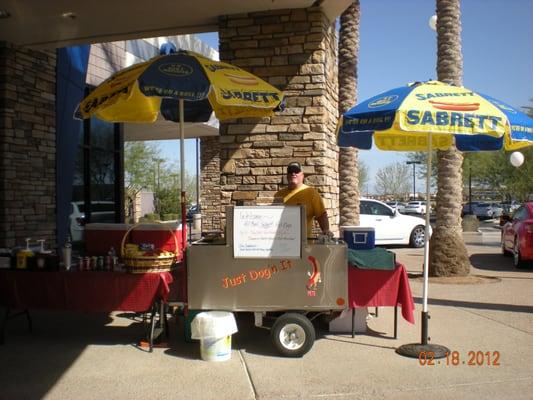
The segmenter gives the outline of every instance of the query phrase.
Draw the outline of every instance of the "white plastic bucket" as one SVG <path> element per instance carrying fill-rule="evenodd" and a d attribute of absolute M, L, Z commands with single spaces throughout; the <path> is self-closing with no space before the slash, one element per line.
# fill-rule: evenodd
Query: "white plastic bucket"
<path fill-rule="evenodd" d="M 236 322 L 234 316 L 231 312 L 219 311 L 211 311 L 198 313 L 191 323 L 191 338 L 200 340 L 201 359 L 208 361 L 224 361 L 231 358 L 231 335 L 237 331 Z"/>
<path fill-rule="evenodd" d="M 205 361 L 225 361 L 231 359 L 231 334 L 221 338 L 209 338 L 201 339 L 200 344 L 201 358 Z"/>

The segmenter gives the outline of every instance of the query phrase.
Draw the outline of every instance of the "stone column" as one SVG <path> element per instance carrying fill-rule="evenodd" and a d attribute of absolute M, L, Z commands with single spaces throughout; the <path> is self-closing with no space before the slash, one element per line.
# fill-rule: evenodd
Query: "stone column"
<path fill-rule="evenodd" d="M 55 112 L 55 77 L 56 57 L 55 51 L 39 51 L 15 46 L 4 42 L 0 42 L 0 158 L 0 247 L 11 247 L 25 244 L 24 238 L 30 237 L 34 240 L 42 238 L 47 240 L 48 246 L 55 246 L 56 215 L 56 200 L 55 187 L 56 183 Z"/>
<path fill-rule="evenodd" d="M 224 138 L 214 137 L 201 138 L 201 174 L 200 203 L 202 207 L 201 213 L 202 215 L 202 232 L 218 230 L 221 228 L 220 211 L 221 213 L 220 168 L 220 139 L 224 140 Z"/>
<path fill-rule="evenodd" d="M 291 161 L 298 161 L 302 164 L 306 177 L 306 183 L 317 188 L 323 196 L 333 230 L 337 230 L 338 210 L 338 149 L 336 145 L 335 129 L 338 116 L 337 107 L 337 43 L 334 23 L 330 22 L 317 6 L 306 9 L 292 9 L 225 16 L 219 18 L 220 56 L 222 60 L 244 68 L 264 79 L 285 92 L 286 99 L 286 109 L 269 118 L 257 119 L 241 119 L 234 122 L 221 124 L 220 151 L 220 202 L 222 219 L 226 205 L 270 203 L 275 192 L 286 184 L 285 167 Z"/>

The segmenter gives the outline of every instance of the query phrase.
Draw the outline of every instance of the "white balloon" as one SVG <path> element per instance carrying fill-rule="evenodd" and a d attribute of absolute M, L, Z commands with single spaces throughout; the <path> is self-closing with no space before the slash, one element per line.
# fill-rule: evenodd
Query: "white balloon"
<path fill-rule="evenodd" d="M 428 22 L 429 26 L 432 30 L 436 31 L 437 21 L 437 17 L 438 16 L 434 15 L 432 16 L 431 16 Z"/>
<path fill-rule="evenodd" d="M 520 167 L 524 162 L 524 154 L 518 151 L 514 151 L 510 156 L 510 163 L 515 167 Z"/>

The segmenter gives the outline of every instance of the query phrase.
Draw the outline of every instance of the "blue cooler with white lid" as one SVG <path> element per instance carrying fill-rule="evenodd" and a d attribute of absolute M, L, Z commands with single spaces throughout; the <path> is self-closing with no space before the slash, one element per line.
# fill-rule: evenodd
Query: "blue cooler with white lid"
<path fill-rule="evenodd" d="M 348 248 L 355 250 L 364 250 L 373 249 L 375 246 L 375 229 L 371 227 L 349 226 L 341 226 L 340 229 L 341 237 L 347 244 Z"/>

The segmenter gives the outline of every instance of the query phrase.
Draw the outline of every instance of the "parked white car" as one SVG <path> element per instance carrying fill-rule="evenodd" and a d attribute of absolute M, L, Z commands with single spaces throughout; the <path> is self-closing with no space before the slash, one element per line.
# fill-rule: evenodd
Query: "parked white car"
<path fill-rule="evenodd" d="M 84 239 L 84 234 L 86 221 L 85 210 L 85 205 L 83 201 L 71 202 L 71 212 L 69 218 L 69 228 L 70 236 L 72 241 L 80 241 Z M 91 222 L 115 222 L 115 203 L 110 201 L 95 201 L 91 203 Z"/>
<path fill-rule="evenodd" d="M 517 209 L 521 206 L 521 204 L 517 202 L 513 201 L 509 202 L 503 202 L 499 204 L 503 211 L 503 214 L 511 214 Z"/>
<path fill-rule="evenodd" d="M 426 212 L 426 201 L 409 201 L 405 207 L 405 209 L 404 213 L 407 214 L 425 214 Z"/>
<path fill-rule="evenodd" d="M 404 244 L 416 248 L 423 247 L 425 243 L 425 221 L 420 218 L 401 214 L 384 203 L 376 200 L 368 199 L 360 199 L 360 227 L 371 227 L 375 229 L 375 245 L 382 245 Z M 430 227 L 430 236 L 431 234 L 431 225 Z"/>
<path fill-rule="evenodd" d="M 405 213 L 405 210 L 406 204 L 401 202 L 395 201 L 389 201 L 385 203 L 393 209 L 398 211 L 401 213 Z"/>

